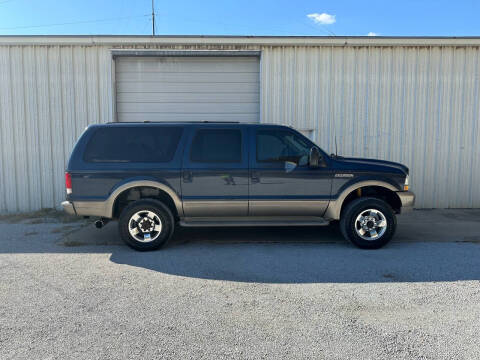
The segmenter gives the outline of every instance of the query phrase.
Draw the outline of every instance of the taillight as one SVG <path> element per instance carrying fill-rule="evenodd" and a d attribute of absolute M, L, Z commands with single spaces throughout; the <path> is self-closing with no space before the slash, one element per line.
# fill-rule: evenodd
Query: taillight
<path fill-rule="evenodd" d="M 66 192 L 67 194 L 71 194 L 72 192 L 72 182 L 70 173 L 66 172 L 65 175 L 65 180 Z"/>

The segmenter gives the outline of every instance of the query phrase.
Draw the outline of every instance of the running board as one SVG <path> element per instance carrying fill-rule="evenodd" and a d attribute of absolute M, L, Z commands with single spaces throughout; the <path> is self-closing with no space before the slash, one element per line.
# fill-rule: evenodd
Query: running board
<path fill-rule="evenodd" d="M 267 226 L 327 226 L 330 222 L 322 218 L 316 217 L 286 217 L 282 218 L 276 217 L 271 218 L 265 217 L 255 217 L 247 218 L 249 217 L 235 218 L 220 218 L 185 218 L 180 220 L 179 224 L 184 227 L 244 227 Z"/>

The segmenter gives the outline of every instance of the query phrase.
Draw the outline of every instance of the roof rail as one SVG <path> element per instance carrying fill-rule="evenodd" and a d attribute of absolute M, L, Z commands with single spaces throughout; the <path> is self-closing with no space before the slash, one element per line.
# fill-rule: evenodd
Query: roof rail
<path fill-rule="evenodd" d="M 149 123 L 160 124 L 164 123 L 169 124 L 175 123 L 176 124 L 199 124 L 203 123 L 222 124 L 239 124 L 242 122 L 238 121 L 212 121 L 208 120 L 190 121 L 155 121 L 145 120 L 143 121 L 126 121 L 124 122 L 112 121 L 104 123 L 105 124 L 134 124 Z"/>
<path fill-rule="evenodd" d="M 213 121 L 206 120 L 202 121 L 198 121 L 201 123 L 241 123 L 238 121 Z M 195 122 L 194 120 L 193 122 Z"/>
<path fill-rule="evenodd" d="M 118 123 L 241 123 L 238 121 L 214 121 L 208 120 L 188 121 L 157 121 L 145 120 L 143 121 L 129 121 L 121 122 L 115 121 L 107 122 L 107 124 Z"/>

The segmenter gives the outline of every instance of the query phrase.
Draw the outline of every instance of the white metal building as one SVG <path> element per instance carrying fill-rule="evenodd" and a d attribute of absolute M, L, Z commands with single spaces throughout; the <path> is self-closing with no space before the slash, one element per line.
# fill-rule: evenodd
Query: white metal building
<path fill-rule="evenodd" d="M 411 168 L 410 185 L 417 195 L 417 208 L 463 208 L 480 207 L 480 105 L 479 96 L 480 74 L 480 38 L 290 37 L 253 37 L 177 36 L 155 37 L 133 36 L 0 36 L 0 213 L 26 211 L 58 206 L 64 197 L 64 168 L 75 141 L 88 124 L 115 121 L 172 120 L 228 120 L 287 124 L 299 129 L 312 138 L 326 151 L 333 152 L 336 135 L 339 155 L 382 158 L 404 163 Z"/>

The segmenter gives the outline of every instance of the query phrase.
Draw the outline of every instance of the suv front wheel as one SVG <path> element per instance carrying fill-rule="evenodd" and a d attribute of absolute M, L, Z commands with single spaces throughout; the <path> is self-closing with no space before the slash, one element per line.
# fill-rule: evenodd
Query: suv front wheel
<path fill-rule="evenodd" d="M 119 232 L 124 241 L 131 247 L 137 250 L 144 251 L 153 250 L 161 247 L 169 240 L 173 233 L 174 227 L 174 221 L 173 216 L 169 208 L 159 201 L 152 199 L 144 199 L 135 201 L 127 206 L 121 213 L 119 220 Z"/>
<path fill-rule="evenodd" d="M 367 197 L 356 199 L 347 205 L 342 212 L 340 223 L 340 228 L 344 237 L 358 247 L 364 249 L 377 249 L 388 243 L 394 235 L 396 228 L 396 217 L 394 212 L 390 205 L 381 199 Z"/>

